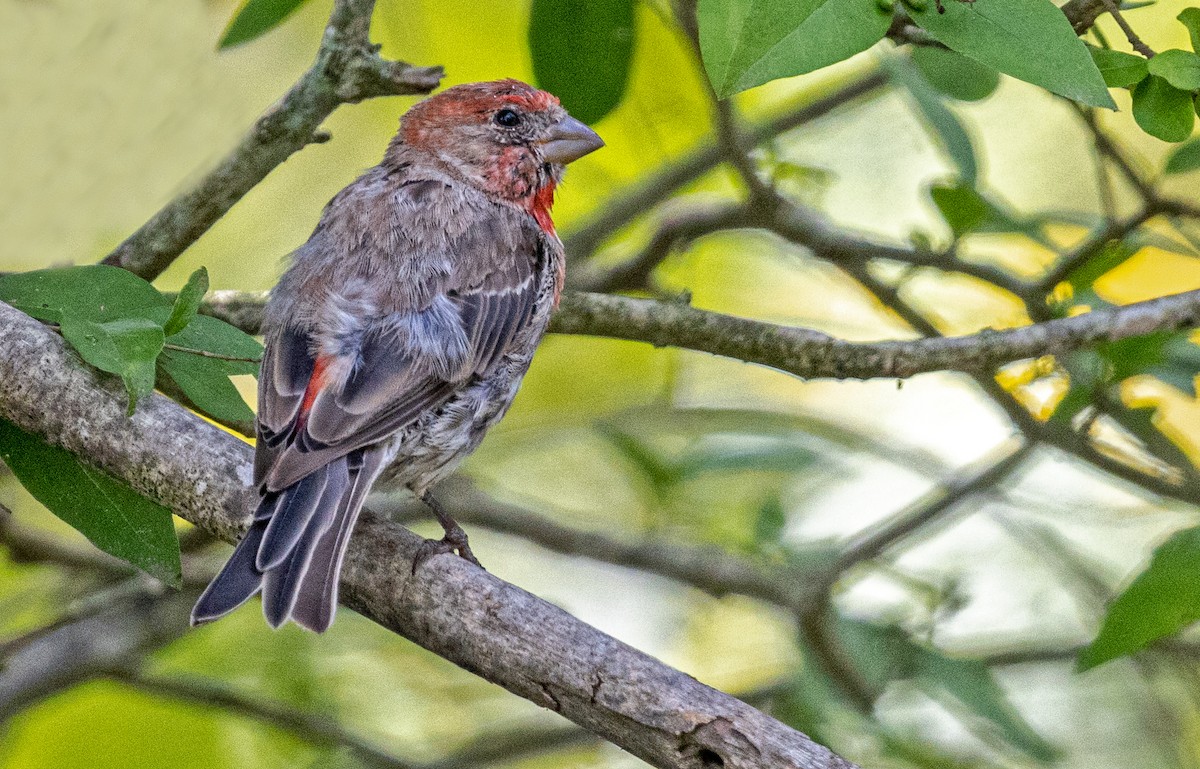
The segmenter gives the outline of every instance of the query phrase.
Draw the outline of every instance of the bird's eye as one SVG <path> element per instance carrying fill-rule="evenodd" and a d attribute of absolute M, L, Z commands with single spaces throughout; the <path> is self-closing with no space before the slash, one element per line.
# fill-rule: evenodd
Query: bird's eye
<path fill-rule="evenodd" d="M 520 115 L 513 109 L 506 108 L 497 112 L 494 117 L 494 122 L 499 125 L 506 127 L 514 127 L 520 123 Z"/>

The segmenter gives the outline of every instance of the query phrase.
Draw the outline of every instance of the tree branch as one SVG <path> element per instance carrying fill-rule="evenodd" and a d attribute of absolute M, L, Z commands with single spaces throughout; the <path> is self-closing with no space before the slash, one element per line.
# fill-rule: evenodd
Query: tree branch
<path fill-rule="evenodd" d="M 1028 457 L 1035 445 L 1031 442 L 1021 442 L 1014 446 L 1009 441 L 979 463 L 979 467 L 965 469 L 942 483 L 939 487 L 880 525 L 872 528 L 847 545 L 826 573 L 824 583 L 818 590 L 825 596 L 840 576 L 857 565 L 877 557 L 894 544 L 943 516 L 966 498 L 994 486 L 1008 476 Z"/>
<path fill-rule="evenodd" d="M 438 488 L 438 498 L 459 521 L 520 537 L 553 552 L 581 557 L 665 576 L 717 597 L 736 594 L 751 597 L 786 608 L 794 608 L 806 594 L 805 585 L 815 577 L 820 568 L 766 566 L 713 545 L 691 545 L 661 541 L 631 541 L 619 539 L 602 532 L 584 530 L 564 525 L 515 505 L 504 504 L 462 484 L 448 481 Z M 375 504 L 380 513 L 403 522 L 418 511 L 404 500 L 390 496 Z"/>
<path fill-rule="evenodd" d="M 1036 284 L 1035 289 L 1038 293 L 1047 294 L 1079 268 L 1096 256 L 1107 243 L 1122 239 L 1158 213 L 1156 206 L 1148 205 L 1133 215 L 1124 219 L 1110 222 L 1105 226 L 1091 234 L 1059 259 Z M 1031 312 L 1037 317 L 1036 311 L 1031 308 Z"/>
<path fill-rule="evenodd" d="M 815 331 L 740 318 L 659 301 L 607 295 L 574 293 L 565 295 L 550 327 L 553 332 L 601 336 L 697 350 L 764 365 L 807 378 L 902 378 L 933 371 L 981 372 L 1011 361 L 1060 353 L 1101 341 L 1114 341 L 1157 331 L 1186 329 L 1200 324 L 1200 289 L 1180 294 L 1002 331 L 985 331 L 969 336 L 861 343 L 846 342 Z"/>
<path fill-rule="evenodd" d="M 853 766 L 820 745 L 738 700 L 707 687 L 456 557 L 433 557 L 413 573 L 412 563 L 424 540 L 367 510 L 362 513 L 341 576 L 343 604 L 455 663 L 534 702 L 552 709 L 658 767 L 698 769 L 719 765 L 733 769 L 767 766 L 816 768 Z M 126 398 L 119 382 L 80 365 L 57 335 L 7 305 L 0 305 L 0 327 L 6 335 L 7 354 L 0 358 L 0 416 L 76 454 L 226 541 L 233 541 L 247 524 L 254 497 L 251 449 L 245 443 L 195 417 L 161 395 L 145 399 L 131 418 L 125 416 Z"/>
<path fill-rule="evenodd" d="M 1133 49 L 1148 59 L 1153 57 L 1155 53 L 1150 47 L 1143 42 L 1124 18 L 1120 10 L 1119 5 L 1115 0 L 1100 0 L 1105 8 L 1113 18 L 1126 36 Z"/>
<path fill-rule="evenodd" d="M 337 0 L 313 65 L 288 92 L 259 119 L 235 149 L 194 187 L 170 202 L 104 259 L 102 263 L 123 267 L 151 281 L 274 168 L 313 140 L 319 125 L 340 105 L 378 96 L 427 93 L 438 85 L 443 74 L 441 67 L 419 67 L 379 57 L 367 34 L 375 0 Z"/>
<path fill-rule="evenodd" d="M 1073 455 L 1106 472 L 1152 493 L 1194 504 L 1200 504 L 1200 483 L 1186 477 L 1181 485 L 1159 477 L 1149 475 L 1100 451 L 1083 435 L 1062 422 L 1040 422 L 996 381 L 991 372 L 976 372 L 971 374 L 972 378 L 988 398 L 1008 416 L 1014 427 L 1031 440 L 1039 441 Z M 931 338 L 940 336 L 939 330 L 901 296 L 898 288 L 885 283 L 870 274 L 865 261 L 843 265 L 853 277 L 879 298 L 881 302 L 922 335 Z M 1031 314 L 1037 318 L 1036 312 L 1031 309 Z"/>
<path fill-rule="evenodd" d="M 1181 330 L 1200 325 L 1200 289 L 1188 292 L 1004 330 L 987 330 L 967 336 L 869 342 L 848 342 L 814 330 L 780 325 L 693 308 L 688 305 L 622 296 L 581 292 L 566 292 L 550 325 L 551 333 L 598 336 L 694 350 L 764 365 L 805 378 L 867 379 L 874 378 L 903 378 L 936 371 L 985 372 L 1007 362 L 1069 351 L 1104 341 L 1114 341 L 1155 332 Z M 226 319 L 238 321 L 242 329 L 255 334 L 261 321 L 261 294 L 238 297 L 227 291 L 219 303 L 205 303 L 204 312 Z M 921 333 L 937 333 L 931 325 Z"/>
<path fill-rule="evenodd" d="M 199 589 L 188 589 L 175 593 L 162 594 L 163 588 L 156 586 L 155 590 L 146 589 L 121 601 L 111 602 L 99 612 L 85 615 L 41 633 L 29 643 L 17 645 L 5 655 L 0 672 L 0 724 L 44 699 L 93 678 L 107 670 L 176 639 L 186 631 L 191 606 L 199 595 Z"/>
<path fill-rule="evenodd" d="M 728 203 L 710 206 L 692 208 L 665 218 L 639 253 L 629 260 L 605 269 L 599 269 L 588 263 L 580 264 L 567 275 L 567 286 L 577 290 L 605 293 L 626 290 L 642 289 L 649 285 L 652 272 L 676 250 L 684 247 L 701 237 L 720 231 L 756 227 L 745 207 L 739 204 Z"/>
<path fill-rule="evenodd" d="M 12 513 L 7 506 L 0 504 L 0 545 L 7 549 L 12 563 L 50 563 L 76 570 L 89 571 L 109 576 L 127 576 L 135 571 L 134 567 L 119 559 L 93 547 L 78 547 L 64 543 L 60 538 L 39 535 L 16 524 Z"/>

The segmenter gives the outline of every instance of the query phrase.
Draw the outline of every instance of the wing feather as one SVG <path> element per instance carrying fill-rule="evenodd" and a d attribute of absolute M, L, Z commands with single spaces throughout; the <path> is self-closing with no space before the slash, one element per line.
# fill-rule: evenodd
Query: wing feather
<path fill-rule="evenodd" d="M 547 246 L 534 227 L 501 237 L 504 212 L 476 212 L 474 220 L 462 216 L 444 229 L 459 232 L 457 240 L 447 239 L 446 252 L 406 257 L 396 253 L 374 253 L 368 261 L 398 265 L 395 275 L 426 258 L 455 266 L 411 295 L 423 297 L 418 307 L 386 299 L 383 286 L 363 301 L 343 298 L 325 312 L 307 294 L 299 278 L 290 291 L 302 297 L 276 315 L 292 321 L 267 336 L 261 382 L 256 477 L 266 492 L 284 489 L 337 458 L 384 439 L 445 402 L 474 377 L 487 376 L 501 360 L 517 333 L 531 321 Z M 420 216 L 452 203 L 437 196 L 451 195 L 448 185 L 409 182 L 396 194 L 421 195 Z M 384 242 L 417 251 L 433 242 L 397 227 L 397 237 L 360 239 L 361 248 L 384 249 Z M 324 331 L 315 320 L 336 313 L 339 325 L 336 336 Z M 358 307 L 371 307 L 371 317 L 355 318 Z M 325 275 L 326 284 L 350 279 Z M 308 392 L 313 376 L 322 377 L 312 392 Z M 321 350 L 321 366 L 317 366 L 316 351 Z"/>

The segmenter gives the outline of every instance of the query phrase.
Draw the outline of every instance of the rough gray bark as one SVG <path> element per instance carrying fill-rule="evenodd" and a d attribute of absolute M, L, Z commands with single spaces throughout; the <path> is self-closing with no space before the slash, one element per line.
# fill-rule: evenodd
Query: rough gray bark
<path fill-rule="evenodd" d="M 400 526 L 365 510 L 347 554 L 342 581 L 342 603 L 456 664 L 568 718 L 656 766 L 677 769 L 792 767 L 799 769 L 849 768 L 854 765 L 772 718 L 586 625 L 563 611 L 455 557 L 433 557 L 413 573 L 412 560 L 423 540 Z M 53 331 L 6 305 L 0 304 L 5 349 L 0 358 L 0 416 L 69 450 L 173 510 L 178 515 L 232 543 L 244 528 L 253 498 L 250 447 L 159 395 L 143 400 L 133 417 L 125 417 L 126 397 L 120 383 L 81 364 Z"/>
<path fill-rule="evenodd" d="M 813 330 L 778 325 L 696 309 L 686 305 L 603 294 L 566 293 L 550 327 L 552 332 L 594 335 L 691 349 L 761 364 L 807 378 L 829 377 L 842 379 L 901 378 L 934 371 L 984 372 L 1011 361 L 1065 352 L 1099 342 L 1114 341 L 1155 332 L 1187 329 L 1200 325 L 1200 290 L 1001 331 L 986 330 L 973 335 L 862 343 L 844 341 Z"/>

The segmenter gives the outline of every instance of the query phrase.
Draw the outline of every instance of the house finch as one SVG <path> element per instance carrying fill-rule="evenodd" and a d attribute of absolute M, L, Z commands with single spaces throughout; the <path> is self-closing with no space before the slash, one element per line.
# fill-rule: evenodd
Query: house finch
<path fill-rule="evenodd" d="M 432 552 L 454 552 L 475 562 L 463 530 L 435 503 L 428 490 L 469 454 L 508 410 L 563 287 L 565 259 L 551 219 L 551 205 L 564 165 L 604 145 L 593 131 L 567 114 L 554 96 L 512 79 L 457 86 L 415 105 L 405 116 L 382 161 L 335 196 L 271 296 L 264 325 L 266 345 L 260 376 L 255 477 L 261 497 L 250 530 L 192 610 L 193 625 L 221 617 L 262 590 L 264 616 L 274 628 L 290 620 L 319 633 L 331 625 L 336 607 L 339 572 L 350 534 L 370 487 L 384 470 L 432 507 L 447 534 Z"/>

